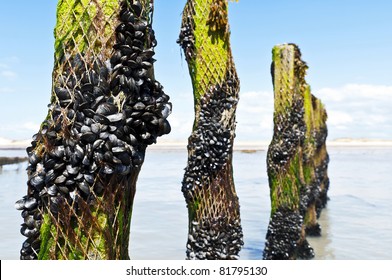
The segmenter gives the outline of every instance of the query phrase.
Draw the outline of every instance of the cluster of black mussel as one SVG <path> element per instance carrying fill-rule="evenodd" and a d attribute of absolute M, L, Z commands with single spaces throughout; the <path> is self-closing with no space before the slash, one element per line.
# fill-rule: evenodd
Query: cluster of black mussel
<path fill-rule="evenodd" d="M 235 125 L 234 120 L 230 120 L 225 126 L 222 121 L 224 112 L 230 110 L 234 110 L 239 100 L 229 93 L 232 87 L 236 87 L 234 79 L 229 79 L 221 86 L 215 85 L 211 91 L 200 98 L 200 111 L 198 117 L 198 124 L 196 128 L 192 133 L 189 140 L 188 150 L 191 151 L 188 157 L 188 164 L 185 170 L 185 174 L 182 184 L 182 190 L 186 198 L 191 196 L 195 189 L 202 186 L 202 181 L 206 178 L 211 178 L 213 174 L 217 173 L 224 166 L 227 161 L 232 149 L 232 144 L 234 135 L 232 135 L 233 127 Z"/>
<path fill-rule="evenodd" d="M 304 186 L 300 191 L 300 212 L 294 212 L 282 209 L 278 209 L 271 217 L 267 232 L 266 240 L 266 244 L 263 255 L 263 259 L 284 259 L 301 258 L 308 259 L 314 257 L 314 252 L 305 239 L 301 245 L 297 243 L 301 236 L 302 220 L 309 204 L 315 197 L 315 190 L 310 186 Z M 299 98 L 294 98 L 292 107 L 287 111 L 276 116 L 280 119 L 275 119 L 274 137 L 269 147 L 267 156 L 268 172 L 274 174 L 273 176 L 287 172 L 290 162 L 298 151 L 298 147 L 302 145 L 305 141 L 306 125 L 304 121 L 304 116 L 303 99 Z"/>
<path fill-rule="evenodd" d="M 283 209 L 278 209 L 271 218 L 268 228 L 266 238 L 267 239 L 263 255 L 263 259 L 277 260 L 298 259 L 296 258 L 306 259 L 310 259 L 314 257 L 314 252 L 305 238 L 302 244 L 297 244 L 301 237 L 301 226 L 303 222 L 302 216 L 298 213 Z"/>
<path fill-rule="evenodd" d="M 329 187 L 329 179 L 327 173 L 329 158 L 327 152 L 324 157 L 317 166 L 313 166 L 314 170 L 314 177 L 311 183 L 306 187 L 301 189 L 300 198 L 301 196 L 300 206 L 300 210 L 304 213 L 300 213 L 304 216 L 307 210 L 312 203 L 316 206 L 316 214 L 319 219 L 322 209 L 325 208 L 328 200 L 327 192 Z M 318 154 L 325 144 L 326 139 L 328 132 L 326 127 L 319 130 L 312 131 L 312 138 L 314 139 L 314 143 L 315 151 L 314 149 L 315 156 L 320 156 L 316 154 Z M 306 228 L 306 234 L 310 236 L 321 236 L 321 228 L 318 223 L 313 225 L 308 225 Z M 323 186 L 323 189 L 320 187 Z"/>
<path fill-rule="evenodd" d="M 292 212 L 278 209 L 274 214 L 270 220 L 266 240 L 267 238 L 264 254 L 264 259 L 288 259 L 296 257 L 307 259 L 314 257 L 313 249 L 309 245 L 305 239 L 300 247 L 297 243 L 300 239 L 302 219 L 305 215 L 309 205 L 316 200 L 319 194 L 319 185 L 315 182 L 300 189 L 300 206 L 299 213 Z M 285 172 L 294 156 L 298 151 L 298 146 L 302 145 L 305 141 L 306 125 L 304 121 L 303 99 L 294 100 L 294 105 L 292 110 L 279 115 L 280 120 L 275 120 L 275 131 L 280 137 L 274 138 L 269 147 L 267 158 L 269 172 L 277 175 Z M 318 224 L 311 230 L 317 231 Z M 306 160 L 301 158 L 298 160 Z"/>
<path fill-rule="evenodd" d="M 193 25 L 194 27 L 193 19 L 194 18 L 189 15 L 188 15 L 183 22 L 181 28 L 179 36 L 179 38 L 177 42 L 182 48 L 184 52 L 186 59 L 189 60 L 194 56 L 195 52 L 195 40 L 193 32 Z"/>
<path fill-rule="evenodd" d="M 226 123 L 222 121 L 226 111 L 235 110 L 238 99 L 231 94 L 232 89 L 238 88 L 235 79 L 226 79 L 226 83 L 221 86 L 217 85 L 212 87 L 210 91 L 200 98 L 200 110 L 197 121 L 198 123 L 189 140 L 188 150 L 191 151 L 188 157 L 188 162 L 182 184 L 182 191 L 186 199 L 187 203 L 192 203 L 192 199 L 201 189 L 209 178 L 213 178 L 225 165 L 231 152 L 234 135 L 231 133 L 234 129 L 235 124 L 234 119 L 226 120 Z M 239 219 L 230 223 L 218 220 L 214 221 L 215 217 L 205 217 L 202 221 L 192 221 L 192 227 L 188 237 L 187 252 L 186 250 L 187 259 L 238 259 L 238 254 L 243 244 L 242 239 L 242 230 Z M 234 114 L 227 114 L 228 117 Z"/>
<path fill-rule="evenodd" d="M 297 244 L 301 237 L 303 221 L 309 206 L 313 203 L 322 204 L 320 200 L 321 191 L 320 187 L 321 183 L 325 176 L 325 172 L 328 162 L 327 158 L 320 170 L 316 170 L 316 179 L 308 185 L 304 185 L 300 190 L 300 208 L 298 212 L 295 212 L 284 209 L 277 209 L 271 218 L 268 229 L 266 246 L 264 252 L 264 259 L 285 259 L 296 258 L 309 259 L 314 257 L 314 252 L 305 238 L 301 244 Z M 293 103 L 289 109 L 282 113 L 276 115 L 274 121 L 275 125 L 274 130 L 274 136 L 269 148 L 267 158 L 268 172 L 274 176 L 286 172 L 289 166 L 300 146 L 304 147 L 307 129 L 312 129 L 306 126 L 304 118 L 305 113 L 303 97 L 301 93 L 293 92 Z M 301 55 L 299 48 L 294 45 L 296 49 L 295 66 L 295 70 L 300 83 L 305 83 L 304 77 L 307 67 L 306 63 L 300 59 Z M 317 138 L 316 149 L 320 149 L 326 138 L 327 132 L 323 130 L 319 132 L 311 131 L 314 138 L 318 132 Z M 307 234 L 312 235 L 320 235 L 321 227 L 317 224 L 305 229 Z M 299 160 L 308 165 L 309 159 L 305 151 Z M 318 213 L 319 215 L 322 207 L 318 207 Z M 325 200 L 324 207 L 326 202 L 326 192 L 324 200 Z M 275 67 L 272 65 L 272 72 Z"/>
<path fill-rule="evenodd" d="M 325 187 L 320 191 L 317 201 L 316 207 L 317 215 L 321 215 L 321 210 L 326 207 L 328 199 L 327 193 L 329 188 L 329 179 L 327 173 L 329 161 L 329 156 L 326 152 L 325 156 L 319 165 L 315 167 L 316 185 Z M 317 131 L 316 131 L 314 136 L 316 149 L 316 153 L 319 153 L 325 144 L 328 133 L 328 131 L 326 126 Z"/>
<path fill-rule="evenodd" d="M 274 134 L 272 142 L 269 146 L 267 158 L 267 166 L 269 170 L 273 170 L 276 175 L 279 171 L 283 171 L 288 166 L 288 162 L 296 152 L 297 147 L 303 144 L 305 139 L 306 127 L 304 119 L 305 110 L 304 107 L 304 101 L 302 93 L 294 91 L 293 94 L 293 104 L 291 104 L 290 108 L 283 113 L 280 113 L 274 116 Z M 295 76 L 299 78 L 300 88 L 305 82 L 304 77 L 307 67 L 306 63 L 301 60 L 301 53 L 299 48 L 294 44 L 289 44 L 294 46 L 295 53 L 294 70 L 297 74 Z M 271 74 L 274 87 L 275 85 L 275 66 L 273 61 L 271 67 Z M 280 105 L 283 107 L 286 105 L 282 104 Z"/>
<path fill-rule="evenodd" d="M 188 237 L 186 256 L 188 260 L 239 260 L 239 253 L 243 245 L 243 236 L 242 229 L 239 218 L 229 223 L 221 218 L 216 219 L 204 219 L 200 222 L 192 221 L 191 226 L 191 230 Z"/>
<path fill-rule="evenodd" d="M 299 98 L 293 100 L 294 103 L 290 109 L 283 113 L 276 115 L 274 122 L 275 123 L 273 140 L 269 146 L 267 158 L 268 168 L 276 174 L 288 167 L 288 163 L 289 161 L 297 151 L 297 147 L 303 144 L 305 139 L 306 127 L 304 120 L 304 114 L 303 99 Z"/>
<path fill-rule="evenodd" d="M 103 194 L 105 186 L 98 178 L 104 178 L 111 175 L 126 176 L 135 168 L 139 168 L 143 162 L 147 145 L 154 143 L 157 137 L 170 132 L 170 125 L 166 119 L 171 112 L 171 105 L 168 101 L 169 97 L 163 92 L 163 87 L 150 75 L 152 70 L 155 41 L 154 33 L 150 23 L 146 21 L 149 11 L 142 11 L 140 3 L 136 0 L 130 5 L 125 0 L 121 7 L 120 22 L 116 30 L 116 41 L 110 60 L 102 61 L 99 56 L 91 63 L 92 67 L 86 67 L 87 62 L 83 60 L 82 56 L 64 57 L 65 70 L 54 82 L 55 95 L 49 108 L 49 116 L 32 142 L 32 146 L 27 149 L 29 156 L 29 166 L 28 195 L 16 202 L 16 208 L 22 211 L 23 222 L 21 232 L 27 238 L 21 250 L 21 259 L 37 259 L 40 247 L 39 232 L 42 222 L 42 212 L 49 211 L 55 218 L 64 202 L 77 208 L 77 201 L 81 199 L 89 203 L 93 202 L 94 196 Z"/>

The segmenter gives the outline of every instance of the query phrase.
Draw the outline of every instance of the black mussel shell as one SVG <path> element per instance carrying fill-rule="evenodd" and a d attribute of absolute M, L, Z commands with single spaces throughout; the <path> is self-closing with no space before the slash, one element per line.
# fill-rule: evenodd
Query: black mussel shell
<path fill-rule="evenodd" d="M 113 153 L 110 151 L 106 151 L 104 154 L 104 160 L 107 162 L 112 162 L 113 160 Z"/>
<path fill-rule="evenodd" d="M 159 122 L 159 136 L 166 134 L 169 134 L 171 131 L 171 127 L 168 121 L 167 120 L 163 120 Z"/>
<path fill-rule="evenodd" d="M 61 184 L 65 182 L 67 178 L 63 175 L 59 175 L 61 176 L 58 176 L 54 182 L 56 184 Z"/>
<path fill-rule="evenodd" d="M 37 200 L 33 197 L 29 197 L 31 198 L 27 198 L 25 202 L 24 207 L 29 210 L 31 210 L 35 208 L 38 204 Z"/>
<path fill-rule="evenodd" d="M 115 172 L 120 175 L 125 175 L 129 174 L 131 169 L 130 168 L 129 166 L 124 166 L 126 165 L 118 164 L 120 165 L 116 165 Z"/>
<path fill-rule="evenodd" d="M 114 168 L 108 165 L 104 165 L 104 167 L 102 169 L 102 173 L 103 173 L 107 175 L 113 174 L 115 170 Z"/>
<path fill-rule="evenodd" d="M 90 193 L 90 188 L 89 184 L 85 181 L 82 181 L 82 182 L 78 184 L 78 187 L 84 194 L 89 195 Z"/>
<path fill-rule="evenodd" d="M 113 114 L 117 112 L 118 112 L 118 110 L 117 106 L 111 103 L 102 103 L 97 107 L 96 112 L 98 114 L 104 115 L 104 116 Z"/>
<path fill-rule="evenodd" d="M 127 165 L 127 166 L 131 164 L 131 158 L 128 153 L 121 153 L 117 155 L 117 158 L 121 161 L 123 165 Z"/>
<path fill-rule="evenodd" d="M 55 185 L 50 185 L 52 186 L 48 187 L 47 192 L 50 196 L 56 196 L 58 192 L 58 187 Z"/>
<path fill-rule="evenodd" d="M 46 174 L 45 179 L 45 184 L 47 184 L 53 181 L 54 179 L 55 181 L 56 176 L 55 171 L 53 169 L 49 170 Z"/>
<path fill-rule="evenodd" d="M 107 117 L 101 114 L 97 114 L 94 116 L 94 120 L 99 123 L 102 124 L 106 124 L 104 125 L 110 124 L 110 122 Z"/>
<path fill-rule="evenodd" d="M 81 140 L 86 142 L 89 143 L 93 143 L 96 139 L 96 135 L 92 132 L 84 132 L 86 133 L 82 133 L 82 135 L 80 137 Z"/>
<path fill-rule="evenodd" d="M 67 172 L 72 175 L 75 175 L 79 173 L 80 169 L 81 168 L 77 166 L 67 165 L 66 168 Z"/>
<path fill-rule="evenodd" d="M 25 204 L 25 199 L 21 199 L 15 202 L 15 208 L 18 210 L 22 210 L 26 207 L 24 206 Z"/>
<path fill-rule="evenodd" d="M 29 229 L 33 229 L 34 227 L 34 217 L 31 215 L 28 216 L 24 218 L 24 222 Z"/>
<path fill-rule="evenodd" d="M 66 88 L 56 87 L 54 89 L 56 95 L 59 99 L 60 101 L 69 100 L 71 99 L 71 96 L 69 92 Z"/>
<path fill-rule="evenodd" d="M 93 123 L 91 126 L 91 131 L 96 134 L 99 134 L 101 131 L 101 125 L 96 123 Z"/>
<path fill-rule="evenodd" d="M 85 181 L 91 185 L 94 183 L 95 179 L 93 175 L 89 174 L 84 174 L 84 177 Z"/>
<path fill-rule="evenodd" d="M 123 153 L 127 151 L 128 150 L 124 147 L 113 147 L 112 150 L 113 153 L 116 154 Z"/>
<path fill-rule="evenodd" d="M 102 148 L 105 142 L 105 140 L 101 139 L 97 139 L 93 144 L 93 148 L 94 150 Z"/>
<path fill-rule="evenodd" d="M 142 10 L 142 6 L 140 2 L 138 1 L 134 1 L 132 5 L 131 6 L 133 11 L 137 17 L 140 17 L 141 15 Z"/>
<path fill-rule="evenodd" d="M 37 175 L 33 177 L 30 180 L 30 184 L 35 188 L 38 190 L 42 188 L 45 182 L 45 179 L 41 176 Z"/>

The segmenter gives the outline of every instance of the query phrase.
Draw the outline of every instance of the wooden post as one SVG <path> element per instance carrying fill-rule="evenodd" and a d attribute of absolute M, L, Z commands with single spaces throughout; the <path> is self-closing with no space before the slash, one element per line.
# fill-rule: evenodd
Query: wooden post
<path fill-rule="evenodd" d="M 155 142 L 158 136 L 169 133 L 170 126 L 166 119 L 171 110 L 169 98 L 154 77 L 153 58 L 156 42 L 152 28 L 153 0 L 60 0 L 57 9 L 57 23 L 55 29 L 55 50 L 51 100 L 47 117 L 27 150 L 29 157 L 27 196 L 16 202 L 16 208 L 22 211 L 23 222 L 21 232 L 27 239 L 21 248 L 21 259 L 129 259 L 128 249 L 132 208 L 138 174 L 143 163 L 146 147 Z"/>
<path fill-rule="evenodd" d="M 327 172 L 328 156 L 326 152 L 325 142 L 327 133 L 326 120 L 326 112 L 320 101 L 311 94 L 309 85 L 305 81 L 307 66 L 301 59 L 301 54 L 299 48 L 293 44 L 276 45 L 273 50 L 272 76 L 274 85 L 274 135 L 268 150 L 267 162 L 271 199 L 271 218 L 267 234 L 267 240 L 264 255 L 264 259 L 283 259 L 312 258 L 315 254 L 306 239 L 306 233 L 317 235 L 321 233 L 317 220 L 318 214 L 325 205 L 328 180 Z"/>
<path fill-rule="evenodd" d="M 243 244 L 243 236 L 240 221 L 239 202 L 235 190 L 232 165 L 232 152 L 235 133 L 235 113 L 238 100 L 239 83 L 230 48 L 228 17 L 228 5 L 227 0 L 188 0 L 184 9 L 180 37 L 178 42 L 183 49 L 188 65 L 193 87 L 195 115 L 193 130 L 188 142 L 188 161 L 182 185 L 182 191 L 186 200 L 189 216 L 189 232 L 186 255 L 188 259 L 238 259 L 238 254 Z"/>

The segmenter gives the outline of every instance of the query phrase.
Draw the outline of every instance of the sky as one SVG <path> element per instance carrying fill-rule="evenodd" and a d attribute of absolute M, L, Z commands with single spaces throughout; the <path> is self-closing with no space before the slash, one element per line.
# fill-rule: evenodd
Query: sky
<path fill-rule="evenodd" d="M 392 1 L 388 0 L 279 0 L 273 1 L 251 0 L 242 0 L 228 5 L 232 52 L 241 84 L 240 99 L 237 112 L 236 142 L 271 141 L 273 125 L 273 90 L 270 73 L 271 51 L 274 45 L 285 43 L 295 43 L 301 48 L 302 58 L 309 66 L 306 79 L 314 95 L 322 100 L 328 112 L 329 141 L 341 138 L 364 138 L 392 140 L 392 16 Z M 28 0 L 10 1 L 2 0 L 0 4 L 0 108 L 0 138 L 20 140 L 30 139 L 46 116 L 50 95 L 53 65 L 54 43 L 53 31 L 56 19 L 56 0 L 32 1 Z M 158 142 L 171 141 L 185 142 L 190 135 L 194 116 L 192 88 L 186 63 L 176 42 L 181 24 L 181 14 L 186 0 L 155 0 L 154 22 L 153 26 L 158 42 L 156 49 L 155 77 L 163 85 L 173 104 L 173 113 L 169 118 L 172 128 L 171 134 L 159 138 Z"/>

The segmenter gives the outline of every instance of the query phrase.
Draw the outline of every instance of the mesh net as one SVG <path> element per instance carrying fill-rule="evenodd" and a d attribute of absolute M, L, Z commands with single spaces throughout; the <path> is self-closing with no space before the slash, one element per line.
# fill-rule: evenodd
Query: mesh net
<path fill-rule="evenodd" d="M 64 0 L 59 3 L 57 13 L 57 24 L 55 30 L 55 59 L 52 94 L 48 115 L 27 151 L 29 155 L 29 168 L 28 194 L 16 203 L 16 207 L 21 210 L 24 221 L 21 232 L 26 238 L 21 251 L 21 259 L 127 259 L 131 213 L 137 177 L 144 159 L 146 147 L 155 142 L 157 137 L 170 132 L 170 126 L 166 119 L 172 110 L 161 85 L 154 78 L 153 71 L 155 39 L 151 24 L 153 1 L 85 0 Z"/>
<path fill-rule="evenodd" d="M 267 259 L 282 258 L 286 259 L 299 258 L 310 258 L 314 256 L 313 250 L 308 244 L 305 238 L 305 233 L 316 235 L 320 230 L 317 221 L 316 206 L 319 202 L 322 185 L 321 181 L 326 180 L 326 152 L 325 147 L 326 133 L 326 116 L 325 111 L 321 104 L 310 92 L 310 88 L 305 81 L 307 66 L 301 59 L 301 53 L 297 45 L 289 44 L 275 47 L 273 52 L 274 58 L 272 69 L 275 97 L 274 128 L 274 135 L 268 150 L 267 161 L 272 203 L 271 220 L 267 235 L 267 242 L 263 257 Z M 280 232 L 285 231 L 288 227 L 292 227 L 292 238 L 283 238 Z M 289 225 L 295 223 L 295 228 Z"/>
<path fill-rule="evenodd" d="M 179 42 L 183 48 L 187 60 L 193 83 L 195 97 L 197 98 L 210 91 L 211 86 L 222 84 L 228 76 L 233 79 L 238 83 L 238 79 L 231 53 L 229 37 L 229 30 L 227 8 L 227 1 L 207 0 L 201 1 L 188 1 L 183 12 L 183 18 Z M 211 12 L 218 5 L 219 12 L 218 14 L 223 16 L 227 20 L 223 21 L 215 14 Z M 238 95 L 238 89 L 233 89 L 233 96 Z M 212 26 L 217 26 L 215 31 L 212 30 Z"/>
<path fill-rule="evenodd" d="M 189 139 L 188 150 L 188 162 L 185 172 L 182 189 L 186 200 L 189 213 L 189 236 L 187 246 L 187 259 L 237 259 L 242 245 L 242 231 L 240 223 L 239 203 L 235 190 L 232 174 L 232 151 L 235 127 L 235 113 L 238 100 L 239 82 L 231 54 L 228 31 L 227 14 L 227 1 L 208 1 L 188 1 L 184 10 L 180 37 L 178 41 L 182 47 L 187 60 L 192 80 L 194 91 L 196 115 L 194 129 Z M 223 20 L 211 11 L 217 8 L 221 9 L 219 15 L 223 15 Z"/>

